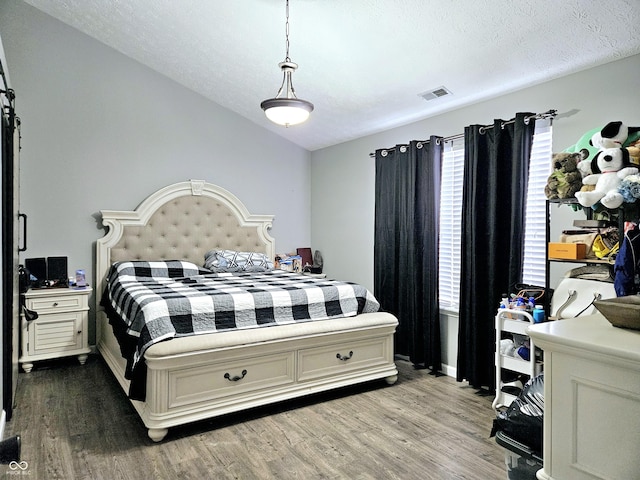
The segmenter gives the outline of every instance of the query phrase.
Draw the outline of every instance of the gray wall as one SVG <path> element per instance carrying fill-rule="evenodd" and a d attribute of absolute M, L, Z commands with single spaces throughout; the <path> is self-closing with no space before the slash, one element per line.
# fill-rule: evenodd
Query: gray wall
<path fill-rule="evenodd" d="M 22 258 L 67 255 L 70 273 L 84 267 L 93 283 L 94 243 L 105 233 L 95 218 L 100 209 L 131 210 L 155 190 L 169 184 L 193 178 L 200 179 L 222 186 L 243 200 L 251 213 L 276 215 L 272 233 L 279 252 L 310 245 L 310 152 L 299 147 L 179 85 L 154 71 L 18 0 L 3 0 L 0 4 L 0 31 L 17 99 L 17 110 L 22 122 L 21 181 L 21 211 L 28 215 L 28 249 Z M 92 316 L 91 341 L 95 337 Z"/>
<path fill-rule="evenodd" d="M 311 166 L 312 185 L 311 212 L 312 246 L 323 253 L 328 275 L 342 278 L 349 278 L 373 289 L 373 237 L 375 165 L 370 152 L 414 139 L 426 139 L 431 135 L 449 136 L 463 132 L 465 126 L 472 124 L 491 124 L 494 118 L 510 119 L 519 111 L 542 112 L 555 108 L 559 114 L 554 123 L 553 132 L 554 151 L 560 151 L 573 144 L 587 131 L 615 120 L 621 120 L 631 125 L 640 126 L 638 91 L 640 75 L 640 56 L 637 55 L 473 105 L 445 113 L 422 121 L 313 152 Z M 456 315 L 444 315 L 443 322 L 444 361 L 450 374 L 456 363 L 457 319 Z M 575 214 L 568 207 L 553 213 L 552 236 L 559 234 L 560 229 L 570 227 Z M 558 266 L 552 270 L 553 284 L 567 267 Z"/>

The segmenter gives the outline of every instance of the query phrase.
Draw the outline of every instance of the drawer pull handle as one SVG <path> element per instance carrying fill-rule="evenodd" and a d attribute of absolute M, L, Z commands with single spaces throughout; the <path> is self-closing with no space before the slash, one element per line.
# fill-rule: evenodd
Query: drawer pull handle
<path fill-rule="evenodd" d="M 231 377 L 232 376 L 228 373 L 225 373 L 224 378 L 230 381 L 236 382 L 242 379 L 246 376 L 247 372 L 246 368 L 245 370 L 242 371 L 241 376 L 237 376 Z"/>
<path fill-rule="evenodd" d="M 337 358 L 342 361 L 346 361 L 345 362 L 351 359 L 353 355 L 353 351 L 350 351 L 348 355 L 346 356 L 344 356 L 339 353 L 336 354 L 336 358 Z"/>
<path fill-rule="evenodd" d="M 58 306 L 58 302 L 54 302 L 53 305 L 53 307 L 57 307 Z"/>

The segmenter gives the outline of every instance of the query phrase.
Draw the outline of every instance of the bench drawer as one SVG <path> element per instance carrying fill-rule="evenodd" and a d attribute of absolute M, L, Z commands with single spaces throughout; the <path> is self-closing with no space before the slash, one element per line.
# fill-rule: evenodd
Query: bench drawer
<path fill-rule="evenodd" d="M 283 386 L 294 382 L 294 352 L 282 352 L 269 355 L 237 359 L 229 362 L 221 362 L 216 368 L 206 364 L 196 368 L 172 370 L 169 374 L 169 409 L 180 406 L 240 395 L 247 393 Z"/>
<path fill-rule="evenodd" d="M 393 360 L 393 336 L 388 336 L 363 340 L 351 341 L 328 346 L 298 350 L 298 381 L 305 381 L 327 376 L 332 376 L 349 373 L 361 369 L 368 369 L 378 364 L 382 366 L 390 364 Z"/>

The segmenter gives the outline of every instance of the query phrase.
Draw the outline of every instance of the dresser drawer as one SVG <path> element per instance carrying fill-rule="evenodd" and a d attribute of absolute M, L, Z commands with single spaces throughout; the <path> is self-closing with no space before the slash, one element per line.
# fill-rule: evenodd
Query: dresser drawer
<path fill-rule="evenodd" d="M 347 374 L 356 370 L 365 368 L 369 369 L 377 364 L 386 365 L 393 361 L 393 336 L 387 336 L 378 338 L 340 343 L 335 345 L 304 349 L 298 351 L 298 381 L 305 381 L 327 376 L 334 376 L 342 373 Z"/>
<path fill-rule="evenodd" d="M 169 375 L 169 408 L 206 401 L 218 398 L 222 401 L 228 397 L 241 395 L 260 390 L 264 390 L 294 383 L 294 352 L 282 352 L 276 354 L 238 359 L 228 362 L 223 362 L 216 368 L 206 364 L 199 368 L 193 368 L 172 371 Z"/>

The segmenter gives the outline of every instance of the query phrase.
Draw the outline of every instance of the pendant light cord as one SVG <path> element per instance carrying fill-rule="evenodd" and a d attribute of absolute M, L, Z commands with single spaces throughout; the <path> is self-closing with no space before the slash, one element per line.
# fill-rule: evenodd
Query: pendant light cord
<path fill-rule="evenodd" d="M 289 0 L 286 0 L 286 20 L 285 25 L 286 47 L 286 51 L 285 62 L 291 62 L 291 60 L 289 56 L 289 49 L 290 45 L 289 40 Z"/>

